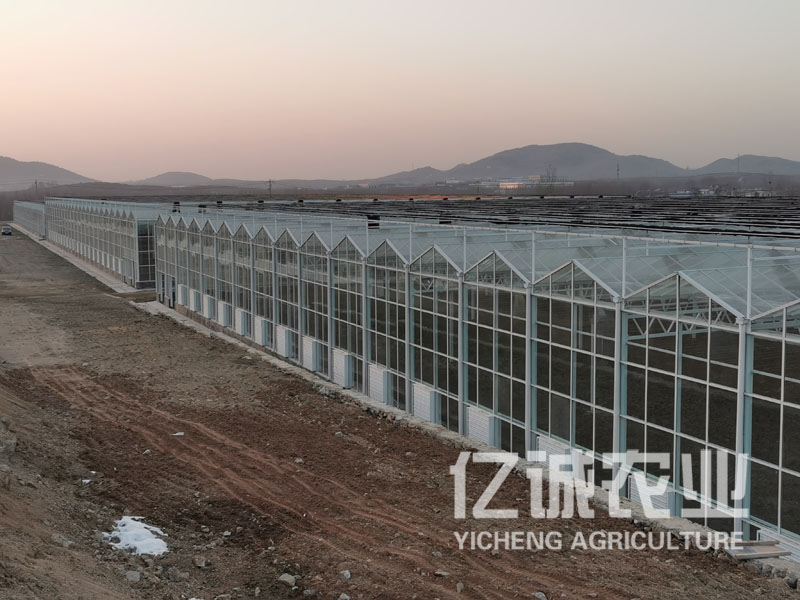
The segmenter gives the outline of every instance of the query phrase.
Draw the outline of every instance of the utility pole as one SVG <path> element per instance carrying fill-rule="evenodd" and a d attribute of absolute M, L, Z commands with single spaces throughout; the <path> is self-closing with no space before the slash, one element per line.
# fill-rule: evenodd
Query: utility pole
<path fill-rule="evenodd" d="M 271 200 L 272 196 L 272 181 L 273 180 L 269 179 L 268 186 L 268 196 Z"/>

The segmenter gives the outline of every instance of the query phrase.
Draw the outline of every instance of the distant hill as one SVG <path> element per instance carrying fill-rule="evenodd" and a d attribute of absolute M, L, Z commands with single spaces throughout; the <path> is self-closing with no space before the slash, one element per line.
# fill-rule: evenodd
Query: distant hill
<path fill-rule="evenodd" d="M 719 159 L 699 169 L 693 170 L 692 174 L 728 174 L 735 173 L 787 175 L 794 176 L 800 176 L 800 162 L 780 158 L 755 155 L 743 155 L 738 158 L 725 158 Z"/>
<path fill-rule="evenodd" d="M 496 179 L 522 177 L 529 175 L 541 175 L 554 170 L 556 175 L 570 180 L 611 179 L 616 178 L 618 164 L 621 177 L 629 178 L 675 176 L 686 174 L 684 170 L 664 160 L 637 155 L 628 156 L 618 155 L 595 146 L 579 143 L 565 143 L 549 145 L 532 145 L 501 152 L 469 164 L 457 166 L 446 173 L 449 178 L 457 179 L 490 178 Z"/>
<path fill-rule="evenodd" d="M 7 157 L 0 157 L 0 191 L 11 191 L 28 189 L 37 182 L 43 185 L 69 184 L 91 182 L 93 180 L 62 168 L 44 162 L 23 162 Z"/>
<path fill-rule="evenodd" d="M 620 180 L 662 179 L 708 175 L 762 174 L 767 175 L 800 177 L 800 162 L 774 157 L 743 155 L 737 159 L 722 158 L 698 169 L 683 169 L 665 160 L 641 155 L 619 155 L 598 147 L 581 143 L 562 143 L 549 145 L 531 145 L 500 152 L 471 163 L 461 164 L 444 171 L 429 166 L 373 179 L 350 180 L 308 179 L 276 180 L 271 183 L 275 193 L 288 190 L 328 190 L 379 187 L 400 187 L 431 186 L 445 182 L 468 184 L 487 180 L 524 179 L 534 176 L 547 176 L 572 181 L 612 181 L 617 179 L 617 168 Z M 26 162 L 0 157 L 0 192 L 27 189 L 36 181 L 46 185 L 65 185 L 95 181 L 47 163 Z M 268 190 L 271 184 L 263 180 L 213 179 L 198 173 L 171 171 L 146 179 L 126 183 L 129 187 L 156 186 L 162 188 Z"/>
<path fill-rule="evenodd" d="M 247 180 L 226 178 L 214 179 L 192 172 L 171 171 L 146 179 L 128 182 L 129 185 L 142 186 L 148 186 L 153 185 L 167 187 L 194 187 L 203 186 L 226 187 L 249 188 L 268 188 L 268 182 L 261 180 Z"/>
<path fill-rule="evenodd" d="M 620 178 L 665 177 L 686 175 L 686 171 L 664 160 L 638 155 L 618 155 L 598 147 L 581 143 L 563 143 L 550 145 L 531 145 L 501 152 L 468 164 L 460 164 L 451 169 L 443 171 L 426 167 L 373 180 L 380 183 L 422 184 L 449 180 L 466 181 L 507 179 L 549 175 L 574 181 L 579 180 L 616 179 L 618 165 Z"/>
<path fill-rule="evenodd" d="M 129 183 L 133 185 L 153 185 L 169 187 L 186 187 L 202 185 L 212 185 L 214 180 L 208 177 L 192 172 L 170 171 L 146 179 L 130 182 Z"/>

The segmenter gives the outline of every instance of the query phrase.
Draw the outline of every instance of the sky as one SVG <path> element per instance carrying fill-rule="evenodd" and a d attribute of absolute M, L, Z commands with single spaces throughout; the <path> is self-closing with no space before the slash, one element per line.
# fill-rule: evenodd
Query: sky
<path fill-rule="evenodd" d="M 736 154 L 762 154 L 800 160 L 800 34 L 800 3 L 796 0 L 482 0 L 327 0 L 227 0 L 0 0 L 0 156 L 48 162 L 96 179 L 127 182 L 167 171 L 194 171 L 208 176 L 252 179 L 319 178 L 370 178 L 425 165 L 445 169 L 513 147 L 583 141 L 622 154 L 648 154 L 691 169 Z"/>

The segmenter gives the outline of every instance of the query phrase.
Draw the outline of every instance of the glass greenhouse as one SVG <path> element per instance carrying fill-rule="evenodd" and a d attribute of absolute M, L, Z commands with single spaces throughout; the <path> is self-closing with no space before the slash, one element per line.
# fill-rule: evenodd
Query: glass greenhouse
<path fill-rule="evenodd" d="M 800 266 L 800 241 L 791 239 L 709 233 L 705 234 L 517 225 L 439 224 L 435 219 L 343 218 L 309 212 L 182 206 L 173 213 L 165 206 L 155 220 L 155 285 L 160 300 L 185 313 L 220 326 L 336 382 L 435 423 L 507 451 L 563 453 L 578 447 L 593 457 L 593 471 L 575 476 L 605 480 L 613 468 L 603 456 L 613 452 L 669 453 L 668 464 L 634 464 L 650 477 L 669 475 L 670 486 L 658 503 L 670 512 L 723 531 L 743 530 L 747 539 L 777 538 L 800 543 Z M 48 237 L 85 254 L 112 231 L 136 232 L 135 204 L 48 202 Z M 749 474 L 737 499 L 733 493 L 737 467 Z M 636 501 L 640 496 L 632 482 L 621 493 Z M 744 517 L 733 508 L 749 509 Z M 740 467 L 737 455 L 748 455 Z"/>
<path fill-rule="evenodd" d="M 42 203 L 26 202 L 14 202 L 13 209 L 13 222 L 25 228 L 30 232 L 34 233 L 41 237 L 46 237 L 45 220 L 45 205 Z"/>
<path fill-rule="evenodd" d="M 158 214 L 164 210 L 165 205 L 56 198 L 45 200 L 46 225 L 47 239 L 74 254 L 109 271 L 125 283 L 136 288 L 153 288 L 155 283 L 155 257 L 154 224 Z"/>

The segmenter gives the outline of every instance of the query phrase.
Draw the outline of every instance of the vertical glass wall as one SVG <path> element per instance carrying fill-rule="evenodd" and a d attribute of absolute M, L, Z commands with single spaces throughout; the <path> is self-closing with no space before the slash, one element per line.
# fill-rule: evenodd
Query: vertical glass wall
<path fill-rule="evenodd" d="M 274 273 L 272 240 L 266 230 L 262 226 L 257 233 L 253 241 L 255 294 L 255 315 L 265 320 L 262 340 L 262 344 L 267 347 L 272 348 L 274 344 L 274 298 L 273 281 Z"/>
<path fill-rule="evenodd" d="M 459 371 L 458 367 L 459 329 L 459 271 L 438 249 L 431 248 L 410 265 L 410 272 L 412 308 L 411 312 L 412 326 L 411 349 L 413 369 L 412 376 L 415 381 L 424 383 L 436 390 L 437 414 L 440 424 L 453 431 L 459 431 Z"/>
<path fill-rule="evenodd" d="M 251 237 L 247 229 L 242 224 L 233 237 L 233 251 L 234 271 L 233 275 L 234 285 L 234 307 L 238 312 L 238 317 L 241 321 L 238 325 L 238 333 L 245 336 L 250 336 L 252 332 L 252 284 L 251 280 L 253 273 L 251 255 Z"/>
<path fill-rule="evenodd" d="M 223 312 L 222 314 L 218 314 L 217 318 L 222 321 L 225 326 L 232 326 L 232 316 L 229 308 L 232 304 L 233 300 L 233 261 L 232 232 L 224 222 L 217 232 L 217 285 L 218 299 Z M 221 303 L 225 303 L 224 307 Z"/>
<path fill-rule="evenodd" d="M 388 369 L 391 373 L 389 385 L 390 389 L 386 391 L 390 403 L 394 406 L 405 410 L 407 406 L 406 395 L 406 276 L 405 263 L 389 242 L 384 242 L 367 258 L 367 291 L 368 303 L 369 361 Z"/>
<path fill-rule="evenodd" d="M 202 270 L 203 292 L 208 298 L 208 304 L 205 311 L 205 316 L 211 319 L 216 319 L 217 279 L 217 248 L 216 231 L 211 223 L 207 222 L 204 226 L 201 233 L 202 255 Z"/>
<path fill-rule="evenodd" d="M 130 234 L 132 251 L 136 253 L 138 269 L 138 287 L 153 287 L 155 279 L 155 254 L 154 231 L 154 222 L 138 220 L 134 223 L 131 223 L 131 230 Z M 135 245 L 132 240 L 135 231 L 136 238 Z"/>
<path fill-rule="evenodd" d="M 43 237 L 46 235 L 45 220 L 45 207 L 44 203 L 20 202 L 15 201 L 13 205 L 13 219 L 14 223 L 26 228 L 29 231 Z"/>
<path fill-rule="evenodd" d="M 524 456 L 526 451 L 525 442 L 526 413 L 525 406 L 526 356 L 526 295 L 525 282 L 506 262 L 493 253 L 465 273 L 467 352 L 467 388 L 466 401 L 489 410 L 499 419 L 498 445 L 502 450 L 512 451 Z"/>
<path fill-rule="evenodd" d="M 760 528 L 766 528 L 800 541 L 800 328 L 800 307 L 794 305 L 756 319 L 752 323 L 753 336 L 748 339 L 748 354 L 752 356 L 752 379 L 747 382 L 745 401 L 745 421 L 750 427 L 745 450 L 751 454 L 750 518 L 751 536 Z"/>
<path fill-rule="evenodd" d="M 152 212 L 152 208 L 145 211 L 137 209 L 135 204 L 107 203 L 99 201 L 75 200 L 47 200 L 44 205 L 44 219 L 48 223 L 47 236 L 50 241 L 84 259 L 106 269 L 128 285 L 139 288 L 155 287 L 155 215 L 148 219 L 140 218 L 137 213 Z"/>
<path fill-rule="evenodd" d="M 610 293 L 576 265 L 571 264 L 536 282 L 533 287 L 532 312 L 533 326 L 532 411 L 532 427 L 538 434 L 553 438 L 590 452 L 597 456 L 613 452 L 614 410 L 614 396 L 615 310 Z M 596 463 L 595 475 L 599 478 L 603 469 L 601 464 Z"/>
<path fill-rule="evenodd" d="M 188 286 L 188 242 L 186 226 L 183 220 L 179 219 L 176 224 L 176 257 L 177 283 L 184 286 Z"/>
<path fill-rule="evenodd" d="M 166 257 L 167 259 L 166 242 L 167 236 L 163 220 L 160 216 L 155 223 L 156 251 L 156 267 L 158 274 L 156 285 L 159 298 L 163 302 L 166 292 L 166 279 L 167 275 L 170 271 L 167 267 Z"/>
<path fill-rule="evenodd" d="M 295 360 L 298 358 L 299 346 L 299 260 L 297 243 L 288 231 L 282 234 L 275 243 L 275 255 L 277 290 L 277 323 L 289 330 L 286 347 L 287 355 Z"/>
<path fill-rule="evenodd" d="M 200 229 L 196 221 L 192 220 L 187 231 L 188 265 L 188 283 L 190 290 L 191 302 L 189 306 L 200 313 L 202 310 L 201 300 L 202 294 L 202 274 L 203 270 L 202 261 L 202 246 Z"/>
<path fill-rule="evenodd" d="M 316 234 L 312 234 L 300 248 L 301 274 L 301 302 L 303 309 L 303 323 L 302 334 L 317 339 L 320 343 L 314 369 L 323 374 L 328 374 L 329 306 L 329 287 L 328 282 L 329 270 L 327 249 Z"/>
<path fill-rule="evenodd" d="M 709 512 L 707 508 L 733 508 L 731 497 L 734 485 L 736 441 L 739 339 L 736 317 L 682 277 L 672 276 L 628 298 L 625 303 L 624 324 L 627 335 L 623 353 L 622 434 L 623 448 L 668 453 L 674 458 L 667 470 L 648 463 L 647 470 L 652 475 L 669 475 L 679 491 L 701 494 L 705 515 L 691 519 L 725 531 L 733 530 L 734 521 Z M 713 450 L 713 469 L 709 485 L 703 485 L 701 464 L 703 451 Z M 677 508 L 700 509 L 701 503 L 679 495 Z M 722 490 L 717 484 L 719 468 L 728 469 L 728 485 Z M 686 468 L 679 459 L 683 453 L 691 456 L 691 469 Z M 717 450 L 721 453 L 722 467 L 717 464 Z"/>
<path fill-rule="evenodd" d="M 364 299 L 363 280 L 364 273 L 363 256 L 349 238 L 344 238 L 331 253 L 331 260 L 333 291 L 333 320 L 334 346 L 357 357 L 353 364 L 353 387 L 358 390 L 364 390 L 363 309 L 362 303 Z"/>
<path fill-rule="evenodd" d="M 176 284 L 177 274 L 176 257 L 177 253 L 176 248 L 176 228 L 173 220 L 170 216 L 164 223 L 164 228 L 166 236 L 165 243 L 165 266 L 167 275 L 164 293 L 174 306 L 177 294 Z"/>

